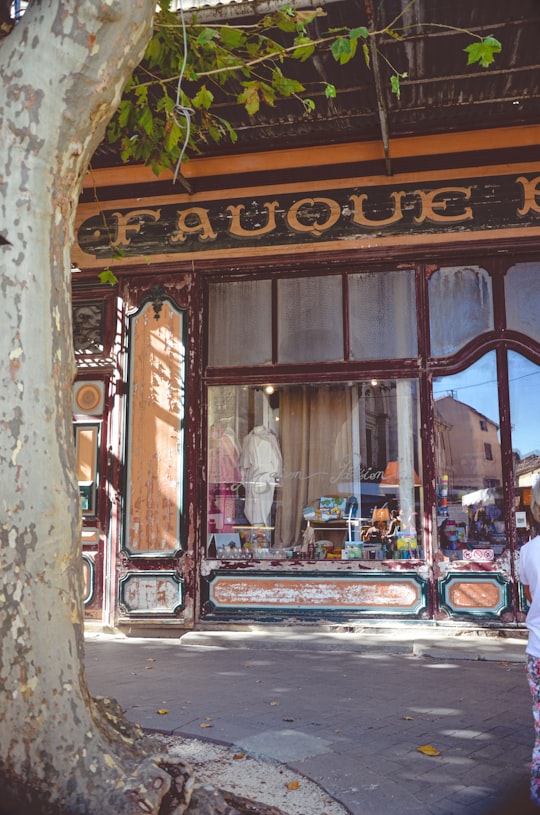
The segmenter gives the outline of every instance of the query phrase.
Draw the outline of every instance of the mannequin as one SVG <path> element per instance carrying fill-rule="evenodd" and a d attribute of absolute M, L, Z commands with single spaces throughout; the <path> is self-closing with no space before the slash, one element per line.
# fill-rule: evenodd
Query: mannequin
<path fill-rule="evenodd" d="M 263 426 L 257 426 L 244 438 L 242 453 L 240 459 L 240 468 L 245 489 L 245 516 L 253 526 L 268 526 L 276 482 L 282 477 L 282 457 L 277 438 L 272 431 Z"/>

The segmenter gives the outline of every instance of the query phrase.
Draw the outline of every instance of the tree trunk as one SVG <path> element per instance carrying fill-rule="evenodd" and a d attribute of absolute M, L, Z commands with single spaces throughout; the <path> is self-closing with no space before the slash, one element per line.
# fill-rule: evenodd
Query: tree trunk
<path fill-rule="evenodd" d="M 71 407 L 72 384 L 75 371 L 71 328 L 70 249 L 80 185 L 90 159 L 119 100 L 122 89 L 150 37 L 154 0 L 35 0 L 18 25 L 0 43 L 0 337 L 0 810 L 11 813 L 49 812 L 103 815 L 158 812 L 162 800 L 169 795 L 169 811 L 184 812 L 191 784 L 190 773 L 178 765 L 171 774 L 140 746 L 137 734 L 119 720 L 119 713 L 112 705 L 96 704 L 89 697 L 83 666 L 83 623 L 79 493 L 75 475 Z"/>

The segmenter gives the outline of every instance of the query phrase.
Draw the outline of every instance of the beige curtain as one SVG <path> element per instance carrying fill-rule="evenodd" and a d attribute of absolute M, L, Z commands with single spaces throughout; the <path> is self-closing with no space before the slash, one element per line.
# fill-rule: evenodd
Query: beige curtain
<path fill-rule="evenodd" d="M 303 528 L 303 509 L 322 496 L 340 494 L 340 484 L 352 482 L 350 461 L 352 452 L 351 403 L 351 388 L 344 385 L 321 385 L 317 386 L 295 386 L 284 388 L 280 394 L 280 427 L 283 468 L 281 503 L 276 514 L 276 540 L 284 547 L 300 542 Z"/>

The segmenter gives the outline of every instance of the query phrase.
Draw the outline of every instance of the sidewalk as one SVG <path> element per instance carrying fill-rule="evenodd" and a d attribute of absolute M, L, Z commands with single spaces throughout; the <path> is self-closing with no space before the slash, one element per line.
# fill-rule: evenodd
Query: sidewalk
<path fill-rule="evenodd" d="M 517 789 L 526 788 L 533 733 L 531 706 L 524 671 L 525 639 L 408 628 L 367 632 L 333 632 L 307 628 L 272 628 L 249 626 L 245 630 L 188 632 L 180 639 L 133 639 L 115 635 L 87 634 L 86 663 L 91 693 L 118 698 L 129 719 L 149 728 L 174 735 L 235 745 L 235 751 L 286 765 L 295 773 L 312 780 L 354 815 L 464 815 L 521 814 L 520 805 L 507 799 Z M 418 747 L 432 746 L 440 755 L 425 755 Z"/>

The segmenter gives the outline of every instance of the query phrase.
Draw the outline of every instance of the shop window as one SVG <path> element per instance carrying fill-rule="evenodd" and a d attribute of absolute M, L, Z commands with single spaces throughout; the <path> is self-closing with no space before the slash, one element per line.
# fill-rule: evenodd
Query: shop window
<path fill-rule="evenodd" d="M 211 386 L 209 391 L 207 556 L 214 558 L 347 559 L 382 560 L 388 558 L 410 559 L 424 556 L 420 520 L 423 514 L 420 462 L 417 383 L 406 379 L 352 383 L 243 386 Z"/>
<path fill-rule="evenodd" d="M 538 407 L 540 403 L 540 367 L 516 352 L 509 352 L 508 359 L 512 437 L 512 447 L 514 466 L 514 489 L 516 501 L 516 529 L 519 543 L 528 539 L 538 526 L 540 521 L 540 428 L 538 424 Z"/>
<path fill-rule="evenodd" d="M 283 279 L 278 281 L 278 362 L 293 363 L 342 360 L 344 355 L 343 332 L 342 281 L 340 276 Z"/>
<path fill-rule="evenodd" d="M 517 264 L 508 270 L 505 277 L 505 291 L 507 326 L 511 329 L 525 333 L 540 343 L 540 323 L 538 319 L 538 304 L 540 300 L 540 263 L 527 262 Z"/>
<path fill-rule="evenodd" d="M 438 499 L 437 511 L 439 545 L 448 560 L 490 560 L 501 554 L 506 545 L 502 483 L 502 460 L 499 430 L 499 409 L 496 360 L 495 352 L 491 352 L 457 375 L 437 378 L 433 383 L 436 449 L 436 468 Z"/>
<path fill-rule="evenodd" d="M 211 283 L 209 290 L 209 366 L 230 366 L 270 364 L 272 360 L 272 304 L 271 281 L 266 280 Z"/>
<path fill-rule="evenodd" d="M 417 325 L 414 270 L 405 270 L 374 273 L 351 274 L 348 279 L 349 299 L 350 352 L 352 359 L 393 359 L 417 356 Z"/>
<path fill-rule="evenodd" d="M 446 356 L 454 353 L 483 332 L 493 329 L 494 323 L 491 279 L 486 271 L 476 266 L 469 267 L 451 267 L 438 269 L 430 277 L 428 286 L 430 323 L 431 353 L 435 356 Z"/>

